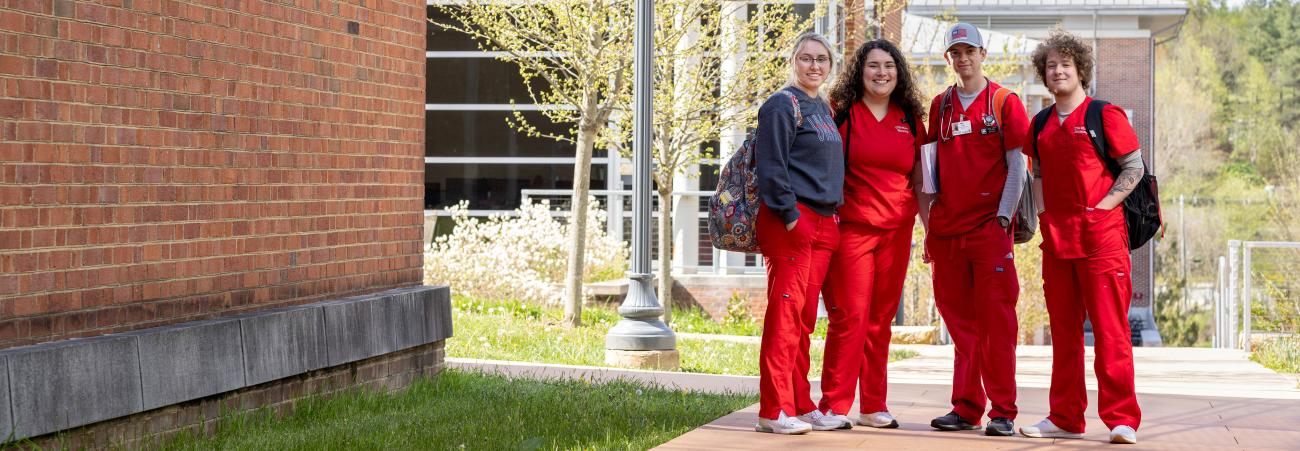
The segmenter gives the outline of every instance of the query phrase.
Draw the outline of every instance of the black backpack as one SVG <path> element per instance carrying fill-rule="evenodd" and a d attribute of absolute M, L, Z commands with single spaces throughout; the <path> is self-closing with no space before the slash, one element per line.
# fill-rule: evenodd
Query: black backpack
<path fill-rule="evenodd" d="M 1162 219 L 1159 201 L 1157 180 L 1144 163 L 1144 174 L 1134 189 L 1124 200 L 1122 205 L 1128 231 L 1130 250 L 1135 250 L 1143 246 L 1161 230 Z M 1108 155 L 1104 131 L 1102 113 L 1107 102 L 1095 99 L 1090 102 L 1085 112 L 1085 125 L 1092 144 L 1099 157 L 1113 176 L 1117 177 L 1122 169 L 1118 161 Z M 1050 105 L 1038 113 L 1033 119 L 1031 144 L 1035 155 L 1038 155 L 1037 138 L 1053 113 L 1054 105 Z"/>

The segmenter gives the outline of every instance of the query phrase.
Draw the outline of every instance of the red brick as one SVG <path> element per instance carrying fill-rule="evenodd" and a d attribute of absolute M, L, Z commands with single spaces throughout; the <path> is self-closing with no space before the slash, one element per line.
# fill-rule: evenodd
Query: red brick
<path fill-rule="evenodd" d="M 359 19 L 363 30 L 392 30 L 383 38 L 347 35 L 338 24 L 339 6 L 351 18 L 360 13 L 334 0 L 325 0 L 322 11 L 255 2 L 237 11 L 231 2 L 166 2 L 147 0 L 87 2 L 64 0 L 10 0 L 0 15 L 4 30 L 17 32 L 0 38 L 0 119 L 0 162 L 0 191 L 0 318 L 23 311 L 24 322 L 0 322 L 0 348 L 41 340 L 98 334 L 221 314 L 258 305 L 281 305 L 420 282 L 420 157 L 423 153 L 422 60 L 423 6 L 374 1 L 374 11 L 403 11 L 401 18 L 387 13 Z M 366 83 L 341 83 L 320 77 L 357 77 L 351 65 L 371 63 Z M 391 77 L 381 72 L 395 69 L 421 75 Z M 384 103 L 372 98 L 392 92 Z M 322 43 L 307 48 L 298 41 Z"/>

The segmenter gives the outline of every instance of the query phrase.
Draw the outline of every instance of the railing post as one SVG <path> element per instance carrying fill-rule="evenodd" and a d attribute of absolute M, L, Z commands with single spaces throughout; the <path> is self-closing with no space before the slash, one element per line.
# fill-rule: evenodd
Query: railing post
<path fill-rule="evenodd" d="M 1253 331 L 1252 328 L 1252 293 L 1251 295 L 1252 276 L 1251 253 L 1252 247 L 1250 242 L 1244 242 L 1242 248 L 1243 255 L 1242 260 L 1243 279 L 1242 288 L 1242 313 L 1243 317 L 1241 333 L 1243 334 L 1243 346 L 1246 351 L 1252 351 L 1252 343 L 1251 339 Z"/>
<path fill-rule="evenodd" d="M 1238 348 L 1238 336 L 1236 307 L 1237 303 L 1238 295 L 1237 287 L 1239 282 L 1239 276 L 1238 272 L 1240 264 L 1239 259 L 1239 254 L 1241 242 L 1237 240 L 1230 240 L 1228 243 L 1228 260 L 1229 270 L 1226 297 L 1228 316 L 1226 320 L 1228 324 L 1226 328 L 1228 333 L 1228 344 L 1230 348 Z"/>

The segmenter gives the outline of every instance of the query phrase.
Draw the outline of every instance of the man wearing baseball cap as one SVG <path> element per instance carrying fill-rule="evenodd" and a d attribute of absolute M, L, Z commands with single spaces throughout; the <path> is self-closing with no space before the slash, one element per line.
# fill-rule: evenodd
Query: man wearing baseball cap
<path fill-rule="evenodd" d="M 945 431 L 979 429 L 987 405 L 991 402 L 990 421 L 984 429 L 986 435 L 1011 436 L 1016 415 L 1015 350 L 1017 339 L 1016 305 L 1019 288 L 1010 233 L 1011 222 L 1028 170 L 1020 149 L 1028 123 L 1024 107 L 1017 95 L 986 78 L 981 68 L 987 54 L 980 31 L 968 23 L 958 23 L 947 31 L 945 58 L 958 81 L 932 100 L 929 117 L 931 136 L 937 142 L 934 175 L 938 192 L 921 198 L 921 217 L 927 231 L 926 258 L 931 262 L 935 301 L 955 345 L 952 412 L 932 420 L 931 427 Z"/>

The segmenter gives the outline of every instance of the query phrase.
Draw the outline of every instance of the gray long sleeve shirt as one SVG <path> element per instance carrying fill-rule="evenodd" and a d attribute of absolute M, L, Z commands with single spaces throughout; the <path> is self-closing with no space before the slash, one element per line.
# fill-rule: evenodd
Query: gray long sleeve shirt
<path fill-rule="evenodd" d="M 773 211 L 787 224 L 799 218 L 798 202 L 823 215 L 831 217 L 843 200 L 844 162 L 843 145 L 829 108 L 823 100 L 811 97 L 798 88 L 788 87 L 782 90 L 796 96 L 802 116 L 802 123 L 798 125 L 793 103 L 788 95 L 778 92 L 769 97 L 759 109 L 756 137 L 756 172 L 759 195 L 765 206 Z"/>
<path fill-rule="evenodd" d="M 1026 162 L 1022 153 L 1022 147 L 1006 151 L 1005 158 L 1008 169 L 1008 175 L 1001 194 L 997 216 L 1010 219 L 1018 203 L 1023 192 L 1023 185 L 1028 175 Z M 957 90 L 958 99 L 964 110 L 979 96 L 979 92 L 969 95 Z"/>

